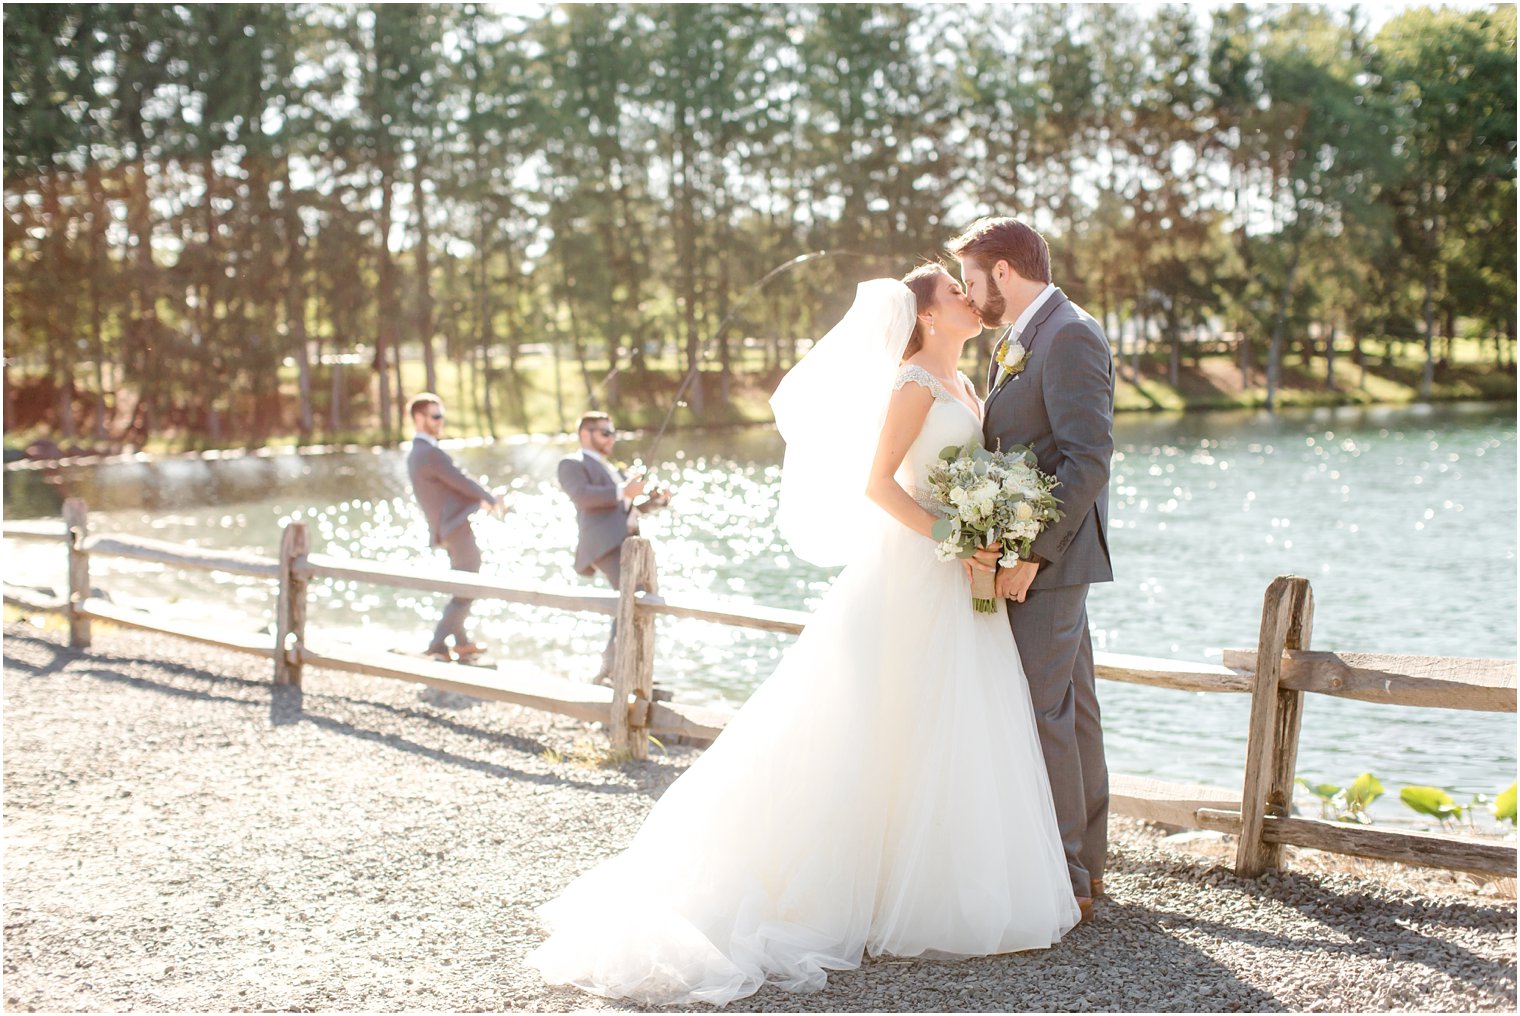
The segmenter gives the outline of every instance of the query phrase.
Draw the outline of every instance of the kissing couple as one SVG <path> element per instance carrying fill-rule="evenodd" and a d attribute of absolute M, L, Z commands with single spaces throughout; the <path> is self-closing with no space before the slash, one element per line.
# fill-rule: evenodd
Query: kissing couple
<path fill-rule="evenodd" d="M 797 556 L 821 566 L 845 565 L 794 645 L 712 745 L 661 797 L 627 849 L 579 877 L 539 912 L 551 935 L 528 959 L 549 982 L 648 1004 L 727 1003 L 769 983 L 791 991 L 818 990 L 831 970 L 856 968 L 864 954 L 974 956 L 1051 947 L 1088 915 L 1103 886 L 1108 789 L 1086 609 L 1088 585 L 1112 579 L 1106 534 L 1114 376 L 1108 343 L 1098 323 L 1051 284 L 1049 248 L 1038 232 L 1014 218 L 982 219 L 946 246 L 960 267 L 960 282 L 938 265 L 860 284 L 850 311 L 787 373 L 771 401 L 786 448 L 777 525 Z M 964 565 L 939 559 L 932 530 L 940 515 L 926 481 L 943 448 L 970 443 L 1032 449 L 1041 471 L 1055 476 L 1063 515 L 1034 538 L 1026 558 L 996 572 L 1002 610 L 977 613 L 968 594 L 968 569 L 997 567 L 993 550 Z M 968 340 L 997 325 L 1009 325 L 996 344 L 984 401 L 957 366 Z"/>

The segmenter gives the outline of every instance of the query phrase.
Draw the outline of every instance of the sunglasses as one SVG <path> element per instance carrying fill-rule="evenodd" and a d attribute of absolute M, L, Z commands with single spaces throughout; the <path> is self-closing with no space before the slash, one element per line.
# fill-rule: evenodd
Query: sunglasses
<path fill-rule="evenodd" d="M 608 428 L 592 428 L 591 432 L 597 434 L 604 436 L 615 436 L 615 430 Z"/>
<path fill-rule="evenodd" d="M 435 421 L 441 421 L 445 419 L 445 415 L 441 413 L 435 413 L 431 414 L 430 418 Z"/>

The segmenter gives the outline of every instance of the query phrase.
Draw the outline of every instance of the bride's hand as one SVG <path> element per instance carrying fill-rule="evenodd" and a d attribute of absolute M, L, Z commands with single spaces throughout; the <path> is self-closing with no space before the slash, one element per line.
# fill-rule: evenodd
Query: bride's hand
<path fill-rule="evenodd" d="M 995 572 L 1001 556 L 1001 542 L 995 542 L 988 546 L 977 550 L 972 558 L 967 559 L 968 569 L 972 569 L 989 572 Z"/>
<path fill-rule="evenodd" d="M 1001 550 L 1001 543 L 994 543 L 987 547 L 978 549 L 973 557 L 961 559 L 966 578 L 970 580 L 974 571 L 982 571 L 992 573 L 996 572 Z"/>

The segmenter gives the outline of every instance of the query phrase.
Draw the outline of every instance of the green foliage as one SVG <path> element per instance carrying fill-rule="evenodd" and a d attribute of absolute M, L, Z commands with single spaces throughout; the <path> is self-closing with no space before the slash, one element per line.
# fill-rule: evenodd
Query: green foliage
<path fill-rule="evenodd" d="M 1456 803 L 1445 791 L 1438 788 L 1426 786 L 1406 786 L 1400 790 L 1400 800 L 1407 806 L 1418 813 L 1430 816 L 1444 822 L 1461 819 L 1465 809 Z"/>
<path fill-rule="evenodd" d="M 1343 788 L 1337 785 L 1326 783 L 1311 783 L 1302 777 L 1296 777 L 1295 783 L 1310 791 L 1319 801 L 1321 812 L 1321 818 L 1328 819 L 1332 816 L 1342 794 Z"/>
<path fill-rule="evenodd" d="M 261 443 L 271 434 L 398 433 L 406 395 L 435 384 L 485 432 L 567 424 L 589 403 L 632 419 L 667 390 L 655 364 L 699 370 L 682 421 L 730 421 L 750 414 L 740 376 L 763 388 L 847 307 L 855 282 L 936 257 L 969 215 L 1002 212 L 1028 217 L 1051 238 L 1055 281 L 1106 322 L 1128 380 L 1121 399 L 1147 407 L 1181 405 L 1203 342 L 1227 345 L 1254 373 L 1265 349 L 1267 400 L 1311 399 L 1285 365 L 1298 344 L 1307 359 L 1326 334 L 1420 345 L 1412 384 L 1458 394 L 1483 387 L 1436 371 L 1458 331 L 1472 328 L 1500 369 L 1512 364 L 1515 323 L 1515 8 L 1405 10 L 1370 38 L 1356 12 L 1313 5 L 1218 7 L 1206 27 L 1181 6 L 808 4 L 346 5 L 16 4 L 5 14 L 6 355 L 16 370 L 60 381 L 44 421 L 59 432 L 146 443 L 174 432 L 196 443 Z M 741 304 L 756 279 L 801 251 L 831 251 Z M 1380 398 L 1379 379 L 1362 372 L 1363 398 Z M 1327 362 L 1325 386 L 1345 381 Z"/>
<path fill-rule="evenodd" d="M 1368 807 L 1385 792 L 1379 780 L 1369 772 L 1363 772 L 1344 791 L 1346 813 L 1341 816 L 1342 821 L 1370 822 L 1367 812 Z"/>
<path fill-rule="evenodd" d="M 1295 778 L 1295 783 L 1310 791 L 1320 802 L 1322 818 L 1334 818 L 1340 821 L 1368 824 L 1372 821 L 1368 810 L 1371 804 L 1385 793 L 1383 786 L 1373 774 L 1366 772 L 1360 774 L 1348 785 L 1344 787 L 1327 783 L 1313 783 L 1301 777 Z"/>
<path fill-rule="evenodd" d="M 1516 783 L 1512 782 L 1510 786 L 1495 799 L 1491 810 L 1498 821 L 1509 821 L 1513 826 L 1516 822 L 1516 803 L 1517 799 L 1516 788 Z"/>

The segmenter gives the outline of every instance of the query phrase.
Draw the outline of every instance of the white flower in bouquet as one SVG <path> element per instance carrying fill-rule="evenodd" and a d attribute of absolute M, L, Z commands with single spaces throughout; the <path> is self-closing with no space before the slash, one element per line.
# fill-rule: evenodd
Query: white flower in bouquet
<path fill-rule="evenodd" d="M 942 561 L 973 556 L 978 549 L 1000 541 L 1003 547 L 1002 564 L 1010 567 L 1025 555 L 1044 527 L 1061 518 L 1059 503 L 1052 492 L 1057 480 L 1039 471 L 1032 452 L 1022 448 L 992 453 L 973 441 L 962 447 L 946 447 L 928 474 L 929 491 L 947 515 L 934 524 L 935 554 Z M 989 573 L 978 571 L 973 573 L 973 605 L 978 611 L 992 612 L 995 608 Z"/>

